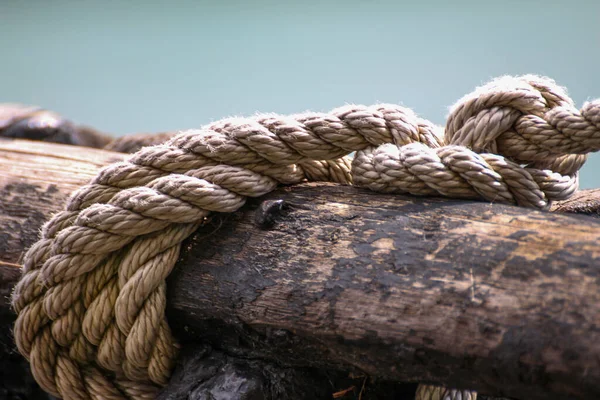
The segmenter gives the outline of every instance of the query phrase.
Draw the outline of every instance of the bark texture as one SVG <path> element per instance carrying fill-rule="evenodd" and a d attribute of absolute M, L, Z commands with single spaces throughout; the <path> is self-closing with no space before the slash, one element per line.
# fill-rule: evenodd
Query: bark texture
<path fill-rule="evenodd" d="M 290 382 L 315 382 L 321 392 L 297 392 L 301 399 L 345 389 L 325 382 L 339 382 L 351 372 L 376 377 L 381 388 L 393 381 L 428 381 L 523 399 L 571 398 L 594 399 L 600 396 L 600 256 L 600 221 L 594 218 L 476 202 L 382 195 L 345 186 L 308 184 L 280 189 L 231 215 L 219 215 L 185 242 L 181 258 L 169 281 L 169 321 L 185 344 L 183 362 L 162 397 L 176 399 L 193 389 L 180 382 L 211 382 L 217 386 L 224 367 L 229 373 L 229 383 L 246 376 L 249 390 L 273 382 L 273 376 L 290 376 L 279 381 L 280 389 Z M 3 311 L 8 309 L 7 297 L 18 276 L 18 262 L 23 251 L 37 240 L 38 227 L 53 213 L 62 208 L 68 193 L 91 178 L 100 166 L 123 159 L 120 153 L 25 141 L 0 141 L 0 270 Z M 598 192 L 590 192 L 583 202 L 597 201 Z M 200 342 L 210 343 L 214 350 L 197 349 Z M 578 209 L 593 214 L 598 212 L 593 206 Z M 386 398 L 382 389 L 370 398 Z M 190 371 L 199 371 L 197 378 L 189 378 Z M 196 368 L 198 362 L 215 368 Z"/>
<path fill-rule="evenodd" d="M 25 139 L 90 147 L 101 148 L 111 142 L 112 138 L 108 135 L 90 127 L 76 124 L 52 111 L 43 109 L 39 107 L 8 103 L 0 103 L 0 137 Z"/>
<path fill-rule="evenodd" d="M 189 240 L 179 265 L 170 280 L 170 323 L 181 328 L 180 335 L 195 339 L 203 338 L 230 351 L 242 352 L 245 356 L 283 360 L 290 365 L 344 368 L 350 366 L 372 375 L 399 381 L 423 380 L 477 389 L 481 392 L 526 399 L 559 398 L 597 398 L 600 393 L 600 354 L 598 322 L 600 318 L 600 224 L 593 219 L 483 203 L 378 195 L 348 187 L 328 185 L 304 185 L 281 190 L 247 207 L 243 212 L 214 221 L 214 228 L 205 227 Z M 271 222 L 263 225 L 265 209 L 281 215 L 267 217 Z"/>

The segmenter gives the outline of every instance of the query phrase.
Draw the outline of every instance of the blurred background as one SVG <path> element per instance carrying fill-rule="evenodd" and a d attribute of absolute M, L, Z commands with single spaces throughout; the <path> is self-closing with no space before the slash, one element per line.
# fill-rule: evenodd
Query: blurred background
<path fill-rule="evenodd" d="M 600 96 L 600 1 L 517 0 L 491 1 L 462 0 L 382 1 L 356 0 L 291 2 L 268 0 L 151 2 L 147 1 L 34 1 L 0 0 L 0 102 L 15 102 L 43 106 L 74 120 L 117 135 L 194 128 L 231 115 L 250 115 L 257 112 L 293 113 L 308 110 L 325 111 L 347 103 L 371 104 L 385 101 L 405 105 L 438 124 L 443 124 L 450 104 L 497 75 L 533 73 L 550 76 L 566 88 L 579 107 L 585 101 Z M 593 155 L 582 171 L 581 188 L 600 187 L 600 155 Z"/>

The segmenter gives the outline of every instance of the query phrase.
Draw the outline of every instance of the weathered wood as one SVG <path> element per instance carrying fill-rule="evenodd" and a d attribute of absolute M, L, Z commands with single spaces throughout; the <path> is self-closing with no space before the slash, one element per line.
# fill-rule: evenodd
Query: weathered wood
<path fill-rule="evenodd" d="M 99 148 L 103 147 L 112 141 L 112 137 L 87 126 L 75 124 L 56 113 L 39 107 L 8 103 L 0 103 L 0 137 L 6 137 L 41 141 Z"/>
<path fill-rule="evenodd" d="M 20 276 L 18 261 L 23 251 L 38 239 L 39 226 L 52 214 L 61 209 L 69 193 L 88 181 L 102 165 L 123 159 L 126 155 L 67 146 L 58 146 L 37 142 L 0 140 L 0 236 L 0 282 L 0 377 L 14 377 L 0 384 L 0 398 L 50 399 L 34 382 L 25 359 L 19 355 L 13 345 L 10 330 L 14 317 L 8 302 L 12 288 Z M 364 399 L 414 399 L 414 385 L 400 385 L 396 383 L 380 381 L 361 387 L 366 378 L 361 376 L 351 377 L 343 371 L 319 370 L 312 368 L 293 368 L 276 365 L 268 361 L 248 360 L 225 354 L 206 345 L 191 343 L 186 345 L 170 384 L 161 394 L 160 399 L 177 399 L 198 400 L 207 398 L 208 394 L 228 395 L 232 399 L 267 399 L 290 400 L 331 398 L 332 393 L 353 387 L 349 394 L 362 392 Z"/>
<path fill-rule="evenodd" d="M 187 344 L 182 353 L 178 365 L 168 385 L 159 395 L 157 400 L 204 400 L 211 399 L 234 400 L 259 400 L 263 399 L 282 400 L 305 400 L 332 399 L 334 394 L 346 391 L 347 395 L 340 399 L 385 400 L 415 400 L 415 385 L 381 381 L 373 382 L 363 375 L 352 375 L 339 371 L 310 368 L 292 368 L 259 359 L 247 359 L 229 355 L 222 351 L 216 350 L 207 345 Z"/>
<path fill-rule="evenodd" d="M 0 398 L 14 399 L 21 398 L 32 400 L 50 398 L 35 383 L 29 371 L 27 361 L 19 355 L 14 346 L 11 329 L 14 313 L 9 307 L 9 300 L 12 288 L 21 275 L 19 262 L 23 252 L 37 240 L 41 225 L 54 213 L 62 209 L 69 194 L 94 176 L 100 167 L 109 163 L 122 160 L 126 155 L 81 147 L 20 140 L 12 140 L 0 138 L 0 377 Z"/>
<path fill-rule="evenodd" d="M 83 147 L 51 144 L 42 142 L 4 139 L 0 138 L 0 263 L 17 264 L 24 250 L 37 240 L 40 227 L 52 214 L 62 209 L 69 194 L 88 181 L 96 174 L 100 167 L 116 161 L 122 161 L 127 155 Z"/>
<path fill-rule="evenodd" d="M 570 199 L 555 203 L 552 207 L 552 211 L 558 212 L 583 214 L 595 217 L 600 219 L 600 188 L 598 189 L 584 190 L 576 192 Z"/>
<path fill-rule="evenodd" d="M 52 111 L 33 106 L 9 103 L 0 103 L 0 138 L 22 139 L 90 147 L 125 153 L 134 153 L 144 146 L 156 145 L 164 142 L 174 136 L 177 132 L 142 133 L 126 135 L 116 138 L 90 127 L 76 124 Z"/>
<path fill-rule="evenodd" d="M 211 234 L 215 227 L 205 227 L 189 240 L 179 266 L 169 281 L 172 323 L 193 338 L 205 338 L 230 350 L 238 348 L 237 342 L 252 343 L 252 350 L 238 350 L 249 356 L 280 358 L 286 353 L 288 363 L 313 366 L 350 365 L 370 374 L 398 380 L 429 380 L 478 389 L 485 393 L 504 394 L 523 399 L 562 398 L 597 398 L 600 393 L 600 329 L 600 224 L 593 219 L 483 203 L 377 195 L 347 187 L 312 185 L 289 188 L 267 196 L 265 201 L 283 200 L 283 214 L 268 231 L 256 227 L 257 201 L 236 215 L 224 218 L 218 231 Z"/>
<path fill-rule="evenodd" d="M 285 366 L 306 366 L 360 371 L 389 380 L 440 382 L 525 399 L 560 398 L 596 399 L 600 394 L 600 252 L 600 220 L 477 202 L 381 195 L 353 188 L 331 185 L 304 185 L 281 189 L 261 200 L 253 200 L 241 212 L 217 218 L 186 241 L 180 261 L 169 281 L 169 320 L 184 341 L 206 340 L 230 354 L 274 361 Z M 37 143 L 0 141 L 0 234 L 5 234 L 0 243 L 0 269 L 12 271 L 3 285 L 9 285 L 22 251 L 35 241 L 40 224 L 53 212 L 61 209 L 68 192 L 89 179 L 101 164 L 123 158 L 121 154 Z M 39 174 L 44 168 L 54 165 L 50 172 Z"/>

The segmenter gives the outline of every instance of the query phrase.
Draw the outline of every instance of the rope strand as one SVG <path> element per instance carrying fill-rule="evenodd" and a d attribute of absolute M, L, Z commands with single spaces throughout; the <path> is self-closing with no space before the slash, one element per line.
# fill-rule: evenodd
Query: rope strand
<path fill-rule="evenodd" d="M 404 193 L 469 198 L 547 209 L 552 201 L 569 197 L 578 187 L 577 172 L 585 160 L 585 154 L 600 149 L 600 101 L 586 103 L 581 111 L 576 110 L 564 90 L 545 77 L 501 77 L 460 100 L 451 110 L 445 131 L 403 107 L 386 104 L 371 106 L 348 105 L 326 113 L 308 113 L 289 116 L 270 115 L 222 120 L 198 130 L 183 132 L 163 144 L 138 150 L 128 161 L 106 166 L 91 182 L 74 193 L 64 209 L 43 226 L 41 238 L 24 256 L 23 276 L 15 288 L 11 302 L 18 315 L 13 334 L 20 352 L 30 360 L 33 373 L 40 386 L 52 395 L 68 399 L 151 399 L 167 382 L 179 348 L 166 322 L 166 280 L 177 259 L 181 242 L 205 222 L 211 212 L 233 212 L 242 207 L 247 197 L 259 197 L 275 189 L 278 184 L 295 184 L 309 179 L 349 183 L 383 193 Z M 357 152 L 351 163 L 346 155 Z"/>

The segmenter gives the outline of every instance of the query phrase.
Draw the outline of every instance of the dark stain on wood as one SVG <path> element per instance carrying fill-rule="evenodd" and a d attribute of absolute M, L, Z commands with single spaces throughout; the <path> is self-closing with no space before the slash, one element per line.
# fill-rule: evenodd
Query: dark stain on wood
<path fill-rule="evenodd" d="M 11 217 L 0 219 L 0 252 L 3 256 L 4 261 L 16 263 L 20 260 L 23 250 L 29 247 L 39 239 L 40 222 L 45 220 L 47 213 L 43 212 L 48 209 L 49 205 L 58 204 L 56 198 L 57 190 L 55 185 L 49 185 L 46 189 L 39 185 L 17 182 L 12 182 L 0 188 L 0 213 Z"/>
<path fill-rule="evenodd" d="M 439 382 L 527 399 L 568 398 L 596 399 L 600 396 L 599 353 L 600 288 L 599 255 L 600 225 L 593 219 L 481 203 L 401 196 L 384 196 L 357 189 L 328 185 L 306 185 L 281 189 L 263 199 L 250 201 L 248 207 L 232 215 L 215 217 L 214 222 L 186 241 L 176 271 L 169 280 L 169 320 L 180 338 L 189 341 L 208 340 L 219 349 L 240 359 L 260 359 L 274 365 L 371 374 L 379 379 Z M 0 216 L 9 223 L 15 214 L 28 227 L 22 239 L 21 225 L 2 225 L 15 247 L 1 256 L 2 281 L 9 290 L 19 274 L 15 263 L 24 249 L 36 240 L 39 227 L 52 213 L 62 209 L 68 193 L 86 182 L 103 163 L 119 160 L 119 154 L 72 147 L 0 141 L 0 188 L 14 193 L 0 199 Z M 256 229 L 253 214 L 263 200 L 281 200 L 294 206 L 277 215 L 271 229 Z M 10 204 L 29 198 L 28 211 L 20 211 Z"/>
<path fill-rule="evenodd" d="M 231 353 L 266 357 L 284 365 L 333 368 L 362 371 L 385 379 L 428 380 L 523 398 L 543 399 L 551 393 L 557 398 L 568 398 L 576 393 L 583 398 L 597 398 L 600 388 L 589 379 L 573 378 L 585 372 L 597 377 L 599 362 L 595 341 L 581 342 L 582 331 L 599 338 L 590 316 L 599 314 L 600 294 L 586 290 L 578 294 L 564 292 L 567 287 L 582 287 L 581 279 L 597 284 L 600 226 L 588 220 L 529 210 L 519 208 L 471 202 L 379 196 L 351 188 L 327 186 L 328 195 L 320 198 L 315 187 L 309 185 L 278 192 L 265 198 L 309 204 L 309 209 L 296 208 L 278 215 L 276 224 L 268 230 L 252 230 L 253 214 L 261 202 L 250 201 L 247 208 L 228 219 L 217 233 L 182 254 L 180 265 L 169 280 L 170 314 L 179 335 L 190 340 L 203 338 Z M 569 223 L 575 242 L 556 235 Z"/>

